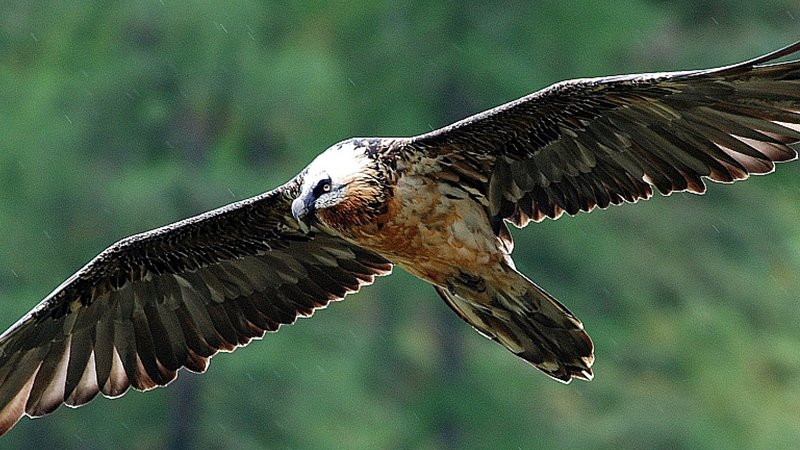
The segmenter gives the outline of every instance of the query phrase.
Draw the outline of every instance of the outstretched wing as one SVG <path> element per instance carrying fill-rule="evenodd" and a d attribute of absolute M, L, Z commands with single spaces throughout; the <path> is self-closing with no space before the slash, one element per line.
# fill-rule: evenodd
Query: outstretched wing
<path fill-rule="evenodd" d="M 220 351 L 230 351 L 296 320 L 372 282 L 375 276 L 389 273 L 391 265 L 380 256 L 323 233 L 302 234 L 291 215 L 289 206 L 299 190 L 300 176 L 276 190 L 155 230 L 126 238 L 111 246 L 78 271 L 0 337 L 0 435 L 9 429 L 25 414 L 36 417 L 48 413 L 64 403 L 73 406 L 84 404 L 100 392 L 109 397 L 121 396 L 130 386 L 141 391 L 168 384 L 182 366 L 196 372 L 204 372 L 211 356 Z"/>
<path fill-rule="evenodd" d="M 485 196 L 491 215 L 523 227 L 526 223 L 609 206 L 651 197 L 654 185 L 663 195 L 676 191 L 705 192 L 704 178 L 719 182 L 730 182 L 773 171 L 775 162 L 794 159 L 798 153 L 787 145 L 800 141 L 800 61 L 763 65 L 800 50 L 800 42 L 748 62 L 716 69 L 592 78 L 561 82 L 517 100 L 410 140 L 409 148 L 440 160 L 446 179 L 471 187 Z"/>

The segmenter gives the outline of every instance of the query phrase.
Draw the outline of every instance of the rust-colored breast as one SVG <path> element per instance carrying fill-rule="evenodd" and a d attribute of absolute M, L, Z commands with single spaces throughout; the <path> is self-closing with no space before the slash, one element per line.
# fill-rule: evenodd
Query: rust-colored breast
<path fill-rule="evenodd" d="M 493 232 L 484 208 L 465 193 L 452 186 L 427 177 L 420 176 L 401 179 L 387 198 L 380 206 L 378 213 L 365 214 L 365 209 L 375 212 L 374 206 L 365 204 L 360 197 L 336 210 L 327 212 L 324 221 L 331 223 L 347 239 L 378 253 L 417 276 L 442 285 L 447 278 L 460 270 L 481 270 L 483 265 L 497 262 L 505 256 L 497 247 L 497 239 Z"/>

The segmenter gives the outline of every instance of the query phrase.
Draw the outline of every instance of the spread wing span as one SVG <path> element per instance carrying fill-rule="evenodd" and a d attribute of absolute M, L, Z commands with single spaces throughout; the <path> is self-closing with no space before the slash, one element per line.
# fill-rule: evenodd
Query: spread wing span
<path fill-rule="evenodd" d="M 488 199 L 489 211 L 495 219 L 506 219 L 519 226 L 535 221 L 576 213 L 651 197 L 654 188 L 666 195 L 674 191 L 705 192 L 704 178 L 719 182 L 730 182 L 773 171 L 775 162 L 795 159 L 798 153 L 787 145 L 800 141 L 800 61 L 766 64 L 800 50 L 800 42 L 752 60 L 719 69 L 627 75 L 564 81 L 517 100 L 412 139 L 410 147 L 440 159 L 449 179 L 472 185 Z"/>
<path fill-rule="evenodd" d="M 181 367 L 203 373 L 211 356 L 220 351 L 230 351 L 296 320 L 372 282 L 375 276 L 389 273 L 392 266 L 380 256 L 323 233 L 300 233 L 289 209 L 300 185 L 300 176 L 273 191 L 158 229 L 124 239 L 105 250 L 55 290 L 0 338 L 0 435 L 9 429 L 25 414 L 35 416 L 45 415 L 64 403 L 73 407 L 86 403 L 100 392 L 109 397 L 121 396 L 130 387 L 144 391 L 171 382 Z"/>

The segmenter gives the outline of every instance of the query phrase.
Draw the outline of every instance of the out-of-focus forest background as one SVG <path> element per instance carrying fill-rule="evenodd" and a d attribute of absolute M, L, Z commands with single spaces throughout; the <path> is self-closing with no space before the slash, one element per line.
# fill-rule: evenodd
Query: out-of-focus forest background
<path fill-rule="evenodd" d="M 699 68 L 738 62 L 800 39 L 800 6 L 796 1 L 688 0 L 486 2 L 396 2 L 178 1 L 174 0 L 49 2 L 12 0 L 0 6 L 0 324 L 7 327 L 99 251 L 120 238 L 268 190 L 292 176 L 326 147 L 350 136 L 415 135 L 523 95 L 560 79 L 621 73 Z M 561 386 L 470 329 L 426 285 L 399 271 L 349 299 L 232 354 L 217 355 L 204 376 L 183 372 L 172 386 L 143 394 L 132 391 L 118 400 L 97 399 L 76 411 L 64 407 L 42 420 L 23 419 L 0 443 L 0 448 L 297 448 L 787 448 L 800 443 L 800 163 L 781 165 L 776 174 L 731 186 L 713 186 L 705 197 L 684 194 L 533 225 L 516 233 L 516 265 L 581 316 L 597 345 L 596 380 Z"/>

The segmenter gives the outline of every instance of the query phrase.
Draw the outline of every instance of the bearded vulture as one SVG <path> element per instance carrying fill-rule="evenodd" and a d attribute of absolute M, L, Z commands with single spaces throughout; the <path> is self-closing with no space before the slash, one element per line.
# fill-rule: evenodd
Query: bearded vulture
<path fill-rule="evenodd" d="M 131 388 L 144 391 L 171 383 L 180 368 L 202 373 L 217 351 L 231 351 L 370 284 L 376 276 L 389 274 L 395 264 L 432 285 L 449 307 L 471 326 L 555 380 L 592 379 L 593 345 L 581 322 L 568 309 L 517 270 L 511 258 L 513 244 L 507 224 L 523 227 L 529 223 L 650 198 L 655 190 L 665 195 L 678 191 L 704 193 L 706 180 L 726 183 L 773 171 L 775 163 L 795 159 L 798 153 L 788 145 L 800 142 L 800 61 L 772 62 L 800 50 L 800 42 L 756 59 L 717 69 L 615 76 L 565 81 L 437 130 L 410 138 L 355 138 L 338 143 L 319 155 L 300 174 L 276 189 L 164 227 L 125 238 L 100 253 L 0 336 L 0 434 L 9 430 L 24 415 L 35 417 L 50 413 L 60 405 L 80 406 L 100 394 L 117 398 Z"/>

